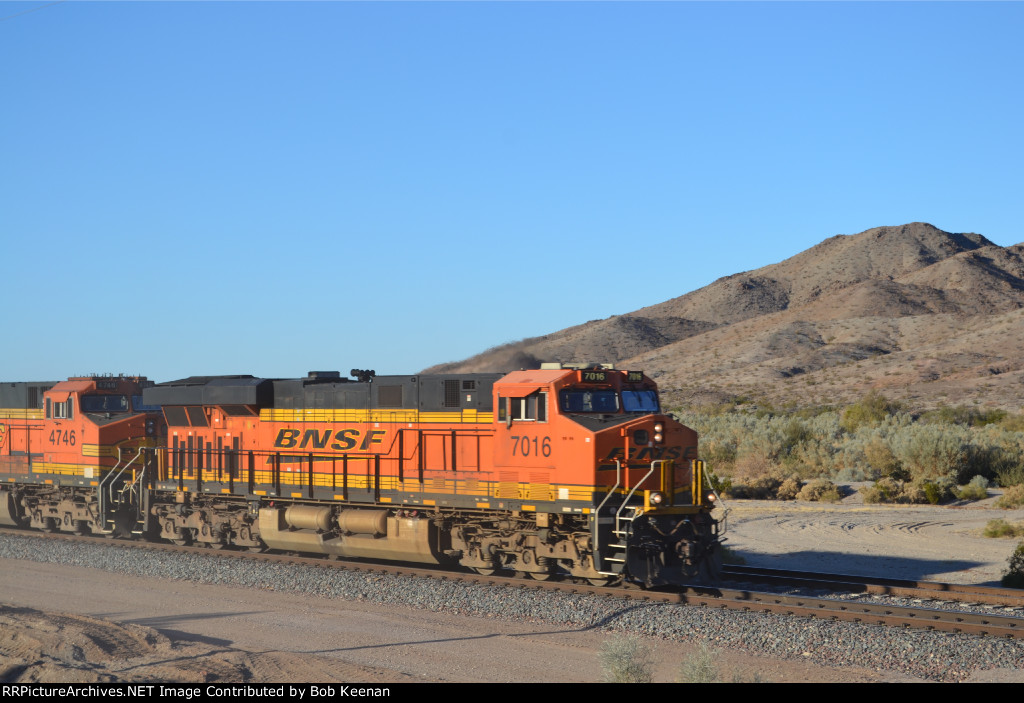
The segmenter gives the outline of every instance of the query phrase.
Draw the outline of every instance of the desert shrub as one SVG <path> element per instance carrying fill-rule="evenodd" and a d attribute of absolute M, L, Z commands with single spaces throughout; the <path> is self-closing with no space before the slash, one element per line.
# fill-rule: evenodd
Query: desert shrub
<path fill-rule="evenodd" d="M 948 478 L 944 477 L 937 479 L 932 479 L 918 480 L 911 483 L 916 489 L 920 490 L 923 496 L 923 500 L 914 500 L 909 492 L 905 489 L 904 493 L 906 498 L 905 502 L 914 503 L 920 503 L 927 502 L 934 505 L 941 503 L 950 501 L 957 497 L 957 487 L 955 482 Z"/>
<path fill-rule="evenodd" d="M 677 412 L 678 419 L 698 432 L 701 444 L 700 455 L 722 477 L 729 477 L 735 485 L 748 483 L 753 477 L 773 475 L 782 480 L 792 475 L 804 481 L 825 476 L 844 481 L 875 480 L 886 477 L 905 482 L 912 481 L 926 492 L 925 499 L 935 498 L 934 489 L 926 489 L 923 481 L 949 478 L 962 485 L 976 474 L 995 481 L 1005 487 L 1024 483 L 1024 415 L 995 420 L 1000 413 L 963 408 L 942 409 L 925 414 L 918 420 L 875 392 L 841 413 L 828 409 L 806 414 L 793 408 L 770 408 L 767 404 L 739 403 L 718 412 Z M 1021 417 L 1020 429 L 1010 421 Z"/>
<path fill-rule="evenodd" d="M 1002 487 L 1010 487 L 1024 484 L 1024 464 L 1019 464 L 1015 466 L 1011 466 L 996 472 L 994 477 L 997 484 Z"/>
<path fill-rule="evenodd" d="M 923 479 L 945 477 L 957 477 L 960 470 L 966 465 L 968 429 L 953 427 L 942 427 L 927 424 L 910 426 L 895 434 L 893 438 L 893 450 L 903 465 L 914 479 Z"/>
<path fill-rule="evenodd" d="M 744 455 L 737 459 L 734 468 L 733 474 L 734 482 L 738 483 L 745 480 L 756 479 L 767 477 L 774 473 L 775 466 L 771 460 L 765 455 L 759 452 L 751 452 Z"/>
<path fill-rule="evenodd" d="M 603 681 L 609 683 L 649 683 L 653 680 L 651 654 L 650 649 L 637 638 L 630 636 L 614 636 L 602 645 L 599 655 L 603 671 Z"/>
<path fill-rule="evenodd" d="M 877 476 L 886 476 L 903 480 L 910 479 L 909 473 L 903 467 L 902 463 L 885 439 L 876 434 L 866 444 L 863 449 L 865 458 L 869 466 L 875 471 Z"/>
<path fill-rule="evenodd" d="M 839 423 L 846 432 L 855 433 L 860 426 L 878 424 L 889 416 L 897 413 L 902 409 L 900 404 L 895 401 L 891 401 L 877 391 L 871 391 L 858 402 L 846 408 Z"/>
<path fill-rule="evenodd" d="M 862 487 L 859 492 L 863 495 L 865 503 L 909 503 L 918 504 L 929 502 L 929 490 L 936 499 L 936 503 L 952 495 L 949 491 L 950 484 L 938 481 L 906 482 L 886 477 L 880 479 L 870 486 Z"/>
<path fill-rule="evenodd" d="M 803 486 L 797 496 L 798 499 L 806 501 L 833 502 L 838 502 L 841 498 L 837 487 L 830 481 L 826 479 L 815 479 Z"/>
<path fill-rule="evenodd" d="M 978 427 L 1001 422 L 1007 417 L 1006 411 L 1000 410 L 980 409 L 961 405 L 952 407 L 944 406 L 922 413 L 920 421 L 936 424 L 948 425 L 955 424 L 972 427 Z"/>
<path fill-rule="evenodd" d="M 924 496 L 924 501 L 919 501 L 922 502 L 927 502 L 933 505 L 936 505 L 942 502 L 945 497 L 941 488 L 939 485 L 933 482 L 925 482 L 919 486 Z M 919 502 L 911 500 L 910 502 Z"/>
<path fill-rule="evenodd" d="M 1010 509 L 1018 508 L 1024 506 L 1024 484 L 1008 487 L 1002 496 L 995 502 L 995 506 L 999 508 Z"/>
<path fill-rule="evenodd" d="M 903 482 L 894 502 L 912 504 L 923 504 L 930 501 L 928 491 L 925 490 L 925 486 L 934 486 L 934 484 L 926 483 L 912 483 Z M 938 503 L 940 499 L 936 498 L 935 503 Z"/>
<path fill-rule="evenodd" d="M 865 503 L 885 503 L 896 502 L 899 496 L 902 492 L 902 482 L 889 478 L 883 478 L 876 481 L 873 485 L 861 487 L 858 491 L 862 494 Z"/>
<path fill-rule="evenodd" d="M 729 490 L 729 497 L 736 499 L 767 500 L 776 498 L 778 489 L 782 485 L 782 480 L 773 476 L 759 476 L 753 478 L 735 481 Z"/>
<path fill-rule="evenodd" d="M 718 664 L 718 652 L 709 648 L 706 644 L 701 643 L 697 650 L 682 663 L 676 681 L 680 683 L 721 683 L 726 681 Z M 730 674 L 727 679 L 727 683 L 762 683 L 760 674 L 749 675 L 737 671 Z"/>
<path fill-rule="evenodd" d="M 833 480 L 838 483 L 862 482 L 874 478 L 878 476 L 869 476 L 862 467 L 856 466 L 845 466 L 837 471 L 833 476 Z"/>
<path fill-rule="evenodd" d="M 736 446 L 734 442 L 726 440 L 713 438 L 707 439 L 701 437 L 700 453 L 701 457 L 706 463 L 714 466 L 719 470 L 731 470 L 735 463 L 736 459 Z"/>
<path fill-rule="evenodd" d="M 956 497 L 961 500 L 982 500 L 988 497 L 987 486 L 988 488 L 988 480 L 984 477 L 979 475 L 972 478 L 968 484 L 955 491 Z"/>
<path fill-rule="evenodd" d="M 821 438 L 815 438 L 796 447 L 785 459 L 783 463 L 787 470 L 794 473 L 802 479 L 811 479 L 831 474 L 836 466 L 834 457 L 836 452 L 834 444 Z"/>
<path fill-rule="evenodd" d="M 1001 580 L 1001 584 L 1006 587 L 1017 588 L 1024 588 L 1024 542 L 1021 542 L 1016 548 L 1009 559 L 1008 564 L 1008 569 Z"/>
<path fill-rule="evenodd" d="M 801 489 L 801 484 L 800 480 L 794 477 L 789 477 L 782 481 L 776 492 L 776 498 L 780 500 L 795 500 Z"/>
<path fill-rule="evenodd" d="M 705 475 L 710 483 L 713 490 L 720 495 L 731 495 L 732 481 L 729 477 L 722 476 L 706 467 L 705 471 Z"/>
<path fill-rule="evenodd" d="M 998 422 L 998 425 L 1004 430 L 1012 432 L 1024 432 L 1024 414 L 1018 414 L 1014 415 L 1009 415 Z"/>
<path fill-rule="evenodd" d="M 702 642 L 696 652 L 686 659 L 681 666 L 677 679 L 677 683 L 717 683 L 721 681 L 716 661 L 718 653 Z"/>
<path fill-rule="evenodd" d="M 1024 535 L 1024 524 L 1019 523 L 1012 524 L 1001 518 L 997 518 L 989 521 L 983 531 L 983 536 L 991 538 L 1015 537 Z"/>
<path fill-rule="evenodd" d="M 1007 486 L 1022 482 L 1024 478 L 1024 445 L 1017 433 L 1007 433 L 995 428 L 987 428 L 972 435 L 971 442 L 968 446 L 967 461 L 970 470 L 977 475 L 981 475 L 987 478 L 1003 478 Z"/>

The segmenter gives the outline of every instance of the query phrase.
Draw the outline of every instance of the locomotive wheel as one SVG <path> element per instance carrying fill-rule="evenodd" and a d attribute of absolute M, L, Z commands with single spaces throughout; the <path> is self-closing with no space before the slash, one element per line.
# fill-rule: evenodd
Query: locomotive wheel
<path fill-rule="evenodd" d="M 540 581 L 546 581 L 551 578 L 551 574 L 548 572 L 529 572 L 529 575 L 532 579 Z"/>
<path fill-rule="evenodd" d="M 603 587 L 609 585 L 611 582 L 611 578 L 588 578 L 587 581 L 590 585 L 597 587 Z"/>
<path fill-rule="evenodd" d="M 495 574 L 496 570 L 497 569 L 491 568 L 473 567 L 473 570 L 480 575 L 485 576 L 491 576 Z"/>

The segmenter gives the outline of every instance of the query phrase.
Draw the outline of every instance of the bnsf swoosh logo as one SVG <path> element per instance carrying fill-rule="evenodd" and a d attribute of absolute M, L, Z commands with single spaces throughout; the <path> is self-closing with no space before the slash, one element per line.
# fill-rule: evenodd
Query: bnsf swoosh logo
<path fill-rule="evenodd" d="M 628 461 L 634 461 L 676 460 L 683 457 L 682 447 L 678 446 L 671 447 L 644 447 L 640 448 L 634 447 L 630 447 Z M 624 458 L 624 448 L 617 447 L 612 449 L 604 459 L 605 462 L 610 462 L 615 460 Z"/>

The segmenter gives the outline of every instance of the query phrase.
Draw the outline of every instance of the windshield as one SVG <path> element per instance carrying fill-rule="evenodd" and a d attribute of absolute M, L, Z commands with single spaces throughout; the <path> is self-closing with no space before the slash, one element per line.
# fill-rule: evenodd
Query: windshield
<path fill-rule="evenodd" d="M 133 409 L 137 412 L 161 412 L 162 407 L 158 405 L 147 405 L 143 403 L 143 395 L 132 395 L 132 403 Z"/>
<path fill-rule="evenodd" d="M 613 390 L 561 390 L 559 396 L 561 411 L 570 413 L 576 412 L 615 413 L 619 411 L 618 393 Z"/>
<path fill-rule="evenodd" d="M 656 391 L 650 390 L 632 391 L 625 390 L 621 391 L 623 407 L 626 412 L 656 413 L 659 411 L 658 400 Z"/>
<path fill-rule="evenodd" d="M 123 412 L 128 410 L 128 401 L 126 395 L 86 395 L 81 397 L 81 411 L 88 413 L 117 412 Z"/>

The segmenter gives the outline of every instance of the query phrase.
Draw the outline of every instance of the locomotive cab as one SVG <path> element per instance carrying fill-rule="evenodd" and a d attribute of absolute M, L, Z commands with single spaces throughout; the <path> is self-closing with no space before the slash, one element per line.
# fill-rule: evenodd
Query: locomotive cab
<path fill-rule="evenodd" d="M 541 494 L 546 486 L 555 486 L 562 511 L 582 512 L 587 517 L 593 560 L 594 579 L 623 577 L 649 586 L 698 580 L 712 580 L 717 576 L 718 542 L 717 522 L 709 515 L 715 504 L 705 496 L 701 462 L 697 461 L 697 434 L 661 411 L 656 384 L 639 371 L 619 371 L 603 366 L 584 368 L 545 368 L 511 373 L 495 385 L 495 466 L 499 471 L 527 473 L 531 495 Z"/>
<path fill-rule="evenodd" d="M 142 404 L 142 389 L 151 384 L 145 377 L 95 376 L 91 377 L 75 377 L 57 384 L 44 394 L 44 421 L 41 429 L 42 457 L 33 467 L 33 472 L 64 477 L 76 477 L 73 482 L 82 485 L 95 485 L 93 481 L 102 477 L 104 472 L 132 459 L 141 446 L 154 446 L 158 415 Z"/>
<path fill-rule="evenodd" d="M 141 503 L 142 489 L 137 480 L 142 468 L 140 448 L 155 445 L 158 416 L 141 405 L 142 389 L 151 383 L 143 377 L 120 376 L 75 377 L 52 385 L 42 393 L 39 410 L 32 413 L 28 423 L 21 428 L 26 448 L 19 465 L 7 461 L 7 471 L 18 474 L 17 483 L 0 510 L 0 522 L 7 524 L 27 524 L 38 529 L 109 533 L 118 528 L 128 531 L 137 527 L 142 509 Z"/>

